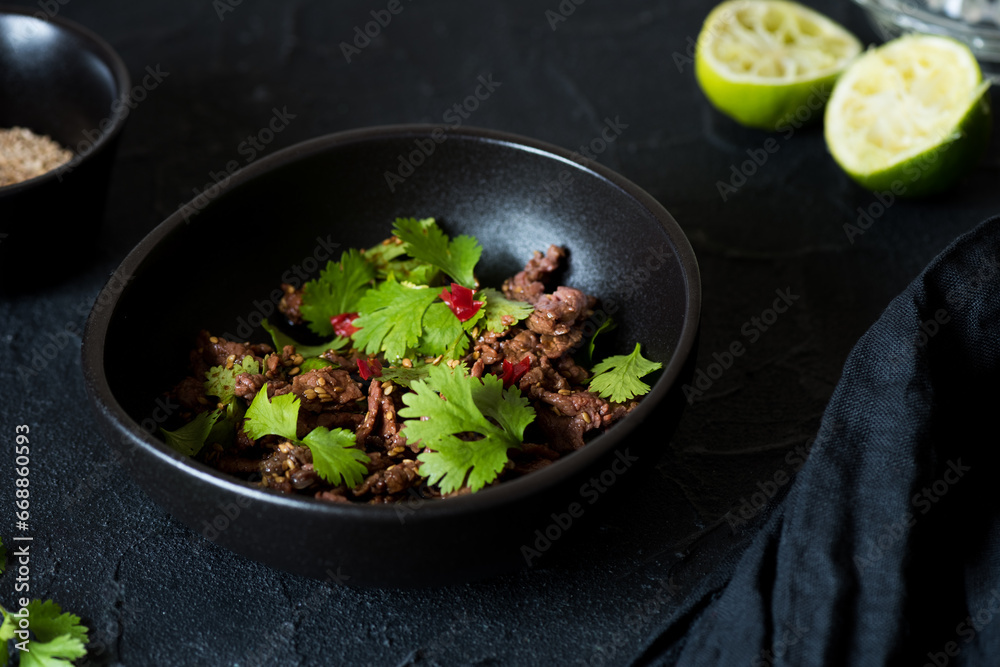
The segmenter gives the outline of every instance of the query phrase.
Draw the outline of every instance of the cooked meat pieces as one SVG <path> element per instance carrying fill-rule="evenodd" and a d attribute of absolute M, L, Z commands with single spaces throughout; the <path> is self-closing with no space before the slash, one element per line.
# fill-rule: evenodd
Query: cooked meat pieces
<path fill-rule="evenodd" d="M 527 302 L 533 304 L 545 291 L 545 281 L 559 268 L 561 261 L 566 255 L 565 249 L 551 244 L 544 256 L 541 252 L 536 251 L 523 270 L 511 278 L 505 280 L 502 286 L 502 291 L 507 298 L 514 300 Z"/>
<path fill-rule="evenodd" d="M 334 370 L 328 367 L 309 371 L 294 377 L 292 381 L 292 392 L 300 397 L 302 407 L 308 410 L 319 412 L 330 406 L 340 406 L 351 403 L 364 396 L 359 384 L 353 380 L 346 370 Z"/>
<path fill-rule="evenodd" d="M 282 283 L 280 286 L 284 293 L 278 305 L 278 309 L 287 317 L 290 322 L 297 324 L 302 324 L 303 320 L 299 309 L 302 303 L 302 290 L 294 288 L 292 285 Z"/>
<path fill-rule="evenodd" d="M 573 325 L 589 316 L 596 301 L 579 290 L 571 287 L 559 286 L 553 294 L 543 294 L 534 302 L 534 311 L 528 319 L 527 325 L 530 330 L 540 334 L 563 335 L 569 332 Z"/>
<path fill-rule="evenodd" d="M 265 355 L 274 353 L 274 349 L 268 344 L 251 344 L 229 341 L 223 338 L 211 336 L 209 332 L 202 330 L 199 335 L 196 342 L 196 347 L 189 356 L 194 378 L 203 378 L 207 370 L 214 366 L 224 366 L 230 368 L 236 363 L 242 361 L 246 356 L 251 356 L 258 362 L 262 362 Z"/>

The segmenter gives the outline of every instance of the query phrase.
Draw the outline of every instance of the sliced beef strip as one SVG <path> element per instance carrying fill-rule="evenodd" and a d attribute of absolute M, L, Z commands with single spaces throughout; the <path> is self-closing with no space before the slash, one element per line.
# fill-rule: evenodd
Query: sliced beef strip
<path fill-rule="evenodd" d="M 177 401 L 183 408 L 197 412 L 203 411 L 211 407 L 215 407 L 216 403 L 213 399 L 208 399 L 204 391 L 204 381 L 194 377 L 187 377 L 175 386 L 169 395 Z"/>
<path fill-rule="evenodd" d="M 285 441 L 277 446 L 275 451 L 261 462 L 259 469 L 262 476 L 261 485 L 270 488 L 286 493 L 291 493 L 298 489 L 306 488 L 319 480 L 313 468 L 312 453 L 307 447 Z"/>
<path fill-rule="evenodd" d="M 320 368 L 295 376 L 292 381 L 292 392 L 301 398 L 301 408 L 316 412 L 332 409 L 351 404 L 364 396 L 359 384 L 353 380 L 348 372 L 344 370 L 325 368 Z"/>
<path fill-rule="evenodd" d="M 419 485 L 423 479 L 418 472 L 419 462 L 414 460 L 406 459 L 383 470 L 378 471 L 368 476 L 361 485 L 352 490 L 352 494 L 357 497 L 371 495 L 376 496 L 401 493 L 412 487 Z"/>
<path fill-rule="evenodd" d="M 534 312 L 528 317 L 527 328 L 539 334 L 563 335 L 569 332 L 573 325 L 589 316 L 596 301 L 578 289 L 564 286 L 560 286 L 551 294 L 544 294 L 539 297 L 534 304 Z"/>
<path fill-rule="evenodd" d="M 536 251 L 523 270 L 503 282 L 502 289 L 504 295 L 509 299 L 533 303 L 545 292 L 545 282 L 552 273 L 558 269 L 561 261 L 566 255 L 565 249 L 551 244 L 545 255 Z"/>

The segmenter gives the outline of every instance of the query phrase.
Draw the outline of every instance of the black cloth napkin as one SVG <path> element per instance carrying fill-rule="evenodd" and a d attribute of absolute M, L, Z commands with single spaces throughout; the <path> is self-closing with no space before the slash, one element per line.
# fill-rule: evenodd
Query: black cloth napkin
<path fill-rule="evenodd" d="M 852 350 L 807 459 L 787 493 L 743 553 L 705 578 L 676 614 L 651 637 L 634 664 L 775 666 L 779 665 L 1000 665 L 1000 250 L 1000 217 L 995 217 L 955 241 L 898 296 Z"/>

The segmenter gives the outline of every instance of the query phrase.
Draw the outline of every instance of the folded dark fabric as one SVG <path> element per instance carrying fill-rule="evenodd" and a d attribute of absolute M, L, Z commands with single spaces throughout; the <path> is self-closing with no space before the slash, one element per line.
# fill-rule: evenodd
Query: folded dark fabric
<path fill-rule="evenodd" d="M 806 464 L 744 553 L 706 578 L 701 587 L 648 642 L 635 664 L 724 665 L 979 665 L 1000 667 L 1000 217 L 988 220 L 950 245 L 891 304 L 851 352 Z"/>

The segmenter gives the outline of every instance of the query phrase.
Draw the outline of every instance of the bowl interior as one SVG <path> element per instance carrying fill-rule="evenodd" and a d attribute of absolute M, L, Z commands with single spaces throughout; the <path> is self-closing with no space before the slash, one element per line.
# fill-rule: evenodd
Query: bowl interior
<path fill-rule="evenodd" d="M 72 29 L 62 22 L 41 20 L 28 14 L 0 11 L 0 127 L 24 126 L 37 133 L 47 134 L 63 145 L 74 149 L 83 142 L 94 143 L 119 114 L 112 114 L 112 103 L 119 96 L 127 75 L 117 59 L 104 44 L 85 31 Z"/>
<path fill-rule="evenodd" d="M 638 340 L 647 357 L 667 363 L 678 344 L 688 308 L 688 282 L 698 278 L 685 275 L 676 245 L 653 212 L 614 182 L 576 163 L 495 138 L 452 134 L 441 144 L 415 132 L 390 132 L 385 136 L 344 139 L 334 135 L 292 148 L 248 168 L 218 192 L 208 191 L 207 195 L 177 213 L 141 243 L 130 259 L 135 268 L 109 318 L 104 358 L 106 378 L 113 396 L 137 424 L 164 416 L 157 397 L 187 374 L 187 356 L 197 332 L 204 328 L 217 335 L 258 342 L 271 340 L 259 325 L 263 316 L 275 317 L 279 284 L 315 274 L 327 249 L 337 258 L 344 249 L 371 246 L 389 235 L 394 217 L 435 217 L 449 234 L 473 234 L 485 248 L 477 273 L 482 285 L 496 286 L 521 268 L 533 252 L 557 243 L 568 248 L 571 257 L 561 281 L 601 298 L 599 310 L 612 315 L 620 327 L 608 334 L 606 352 L 629 352 Z M 406 175 L 402 182 L 387 183 L 386 173 Z M 411 173 L 401 162 L 418 163 Z"/>

